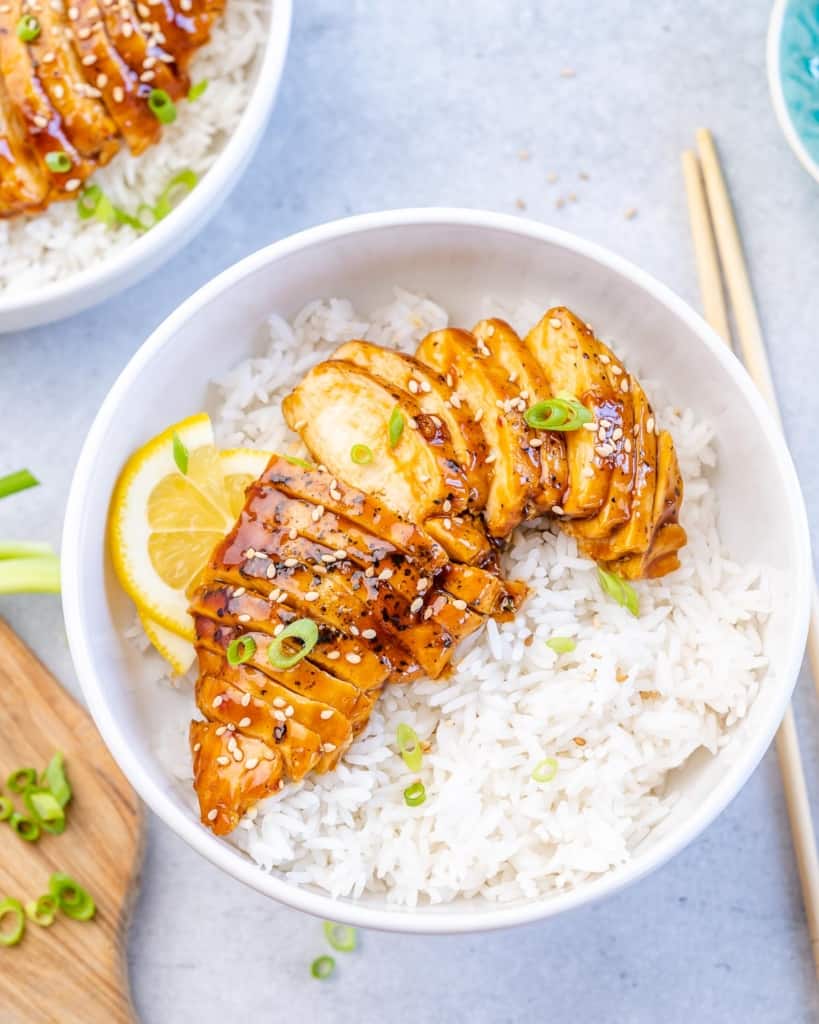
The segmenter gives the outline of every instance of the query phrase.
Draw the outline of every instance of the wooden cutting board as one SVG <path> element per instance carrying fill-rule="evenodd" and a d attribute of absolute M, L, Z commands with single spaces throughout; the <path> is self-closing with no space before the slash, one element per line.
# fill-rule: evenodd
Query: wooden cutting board
<path fill-rule="evenodd" d="M 28 921 L 23 941 L 15 947 L 0 947 L 0 1021 L 4 1024 L 130 1024 L 137 1019 L 131 1002 L 124 954 L 126 929 L 136 890 L 142 847 L 142 812 L 140 802 L 112 759 L 88 714 L 70 697 L 11 629 L 0 619 L 0 781 L 4 792 L 19 804 L 19 798 L 5 791 L 4 782 L 10 771 L 22 766 L 43 769 L 57 749 L 63 752 L 73 793 L 67 830 L 60 836 L 44 834 L 36 844 L 23 841 L 4 823 L 0 823 L 0 898 L 13 897 L 24 903 L 47 891 L 49 875 L 58 870 L 67 872 L 90 891 L 97 903 L 97 915 L 91 923 L 76 922 L 59 914 L 52 928 L 41 928 Z"/>

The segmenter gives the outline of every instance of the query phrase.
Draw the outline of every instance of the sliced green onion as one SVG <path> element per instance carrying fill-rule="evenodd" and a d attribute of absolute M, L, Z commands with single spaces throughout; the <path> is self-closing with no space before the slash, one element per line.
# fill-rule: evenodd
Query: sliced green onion
<path fill-rule="evenodd" d="M 14 811 L 8 820 L 11 827 L 22 840 L 29 842 L 35 842 L 40 838 L 41 832 L 40 825 L 34 820 L 24 816 Z"/>
<path fill-rule="evenodd" d="M 53 795 L 61 807 L 65 807 L 72 798 L 72 790 L 65 773 L 64 760 L 64 755 L 58 751 L 53 756 L 43 774 L 41 782 Z"/>
<path fill-rule="evenodd" d="M 60 593 L 60 567 L 59 558 L 55 555 L 38 557 L 7 558 L 0 561 L 0 594 L 29 593 Z"/>
<path fill-rule="evenodd" d="M 631 584 L 617 575 L 598 566 L 597 571 L 598 580 L 603 591 L 620 605 L 625 608 L 635 617 L 639 617 L 639 598 Z"/>
<path fill-rule="evenodd" d="M 309 470 L 313 470 L 315 467 L 308 462 L 295 456 L 283 455 L 284 460 L 293 465 Z"/>
<path fill-rule="evenodd" d="M 191 169 L 185 169 L 174 176 L 160 195 L 153 209 L 155 222 L 164 219 L 186 195 L 190 193 L 198 183 L 198 177 Z"/>
<path fill-rule="evenodd" d="M 268 650 L 268 661 L 275 667 L 281 669 L 290 669 L 310 653 L 317 643 L 319 632 L 318 627 L 314 621 L 306 618 L 302 618 L 288 625 L 270 644 Z M 284 645 L 287 640 L 297 640 L 302 644 L 294 654 L 287 654 Z"/>
<path fill-rule="evenodd" d="M 137 208 L 135 221 L 138 225 L 140 230 L 146 231 L 153 227 L 158 222 L 154 208 L 147 204 L 143 203 Z"/>
<path fill-rule="evenodd" d="M 31 768 L 21 768 L 12 772 L 8 777 L 6 781 L 6 785 L 13 793 L 22 794 L 28 789 L 37 784 L 37 773 L 35 769 Z"/>
<path fill-rule="evenodd" d="M 243 635 L 233 639 L 227 649 L 226 655 L 228 663 L 234 667 L 249 661 L 256 652 L 257 646 L 254 638 L 249 635 Z"/>
<path fill-rule="evenodd" d="M 14 812 L 14 805 L 10 799 L 0 795 L 0 822 L 8 820 Z"/>
<path fill-rule="evenodd" d="M 54 552 L 50 544 L 43 542 L 13 541 L 0 541 L 0 560 L 30 558 L 44 556 L 53 556 Z"/>
<path fill-rule="evenodd" d="M 39 21 L 34 15 L 28 14 L 21 17 L 18 21 L 16 27 L 16 33 L 19 39 L 24 42 L 32 42 L 40 35 L 41 29 Z"/>
<path fill-rule="evenodd" d="M 418 780 L 405 789 L 403 794 L 406 805 L 412 807 L 420 806 L 426 801 L 426 791 L 422 782 Z"/>
<path fill-rule="evenodd" d="M 30 788 L 25 792 L 24 800 L 33 818 L 42 829 L 53 834 L 62 834 L 66 826 L 66 817 L 64 809 L 53 793 L 46 789 L 36 788 Z"/>
<path fill-rule="evenodd" d="M 423 755 L 421 743 L 417 734 L 412 727 L 404 723 L 400 723 L 397 728 L 397 741 L 400 755 L 409 769 L 414 772 L 420 771 Z"/>
<path fill-rule="evenodd" d="M 177 114 L 176 107 L 167 92 L 161 89 L 152 89 L 148 97 L 148 105 L 151 111 L 157 119 L 164 124 L 168 124 L 172 123 L 176 120 Z"/>
<path fill-rule="evenodd" d="M 329 921 L 325 921 L 323 926 L 326 939 L 333 949 L 342 952 L 351 952 L 356 949 L 357 941 L 357 933 L 354 927 Z"/>
<path fill-rule="evenodd" d="M 328 978 L 333 974 L 336 964 L 335 960 L 331 956 L 321 956 L 314 960 L 311 966 L 311 973 L 314 978 L 320 980 L 324 980 Z"/>
<path fill-rule="evenodd" d="M 138 230 L 143 230 L 142 225 L 124 211 L 114 205 L 98 185 L 92 184 L 85 187 L 77 199 L 77 206 L 78 216 L 83 220 L 94 218 L 109 227 L 114 227 L 122 223 L 127 224 Z"/>
<path fill-rule="evenodd" d="M 52 875 L 49 881 L 49 891 L 57 900 L 60 910 L 68 916 L 75 920 L 90 920 L 96 912 L 96 906 L 92 897 L 83 887 L 67 874 L 58 871 Z"/>
<path fill-rule="evenodd" d="M 72 160 L 66 152 L 62 151 L 51 151 L 45 155 L 45 163 L 50 170 L 57 173 L 66 173 L 70 171 L 72 167 Z"/>
<path fill-rule="evenodd" d="M 25 931 L 25 916 L 22 904 L 17 900 L 10 897 L 0 901 L 0 945 L 8 947 L 16 945 L 21 941 Z"/>
<path fill-rule="evenodd" d="M 350 457 L 352 462 L 359 465 L 370 464 L 373 460 L 373 452 L 369 447 L 363 444 L 354 444 L 350 451 Z"/>
<path fill-rule="evenodd" d="M 525 411 L 524 418 L 527 424 L 534 429 L 542 430 L 573 431 L 593 420 L 593 414 L 576 399 L 559 397 L 540 401 Z"/>
<path fill-rule="evenodd" d="M 7 497 L 25 489 L 39 485 L 39 481 L 34 477 L 28 469 L 23 469 L 1 477 L 0 478 L 0 499 Z"/>
<path fill-rule="evenodd" d="M 388 429 L 389 433 L 389 440 L 391 448 L 395 448 L 399 442 L 404 429 L 404 417 L 399 407 L 397 405 L 392 411 L 389 421 Z"/>
<path fill-rule="evenodd" d="M 558 769 L 558 763 L 556 759 L 552 757 L 547 757 L 537 764 L 531 774 L 531 779 L 539 783 L 544 783 L 552 781 L 556 776 Z"/>
<path fill-rule="evenodd" d="M 189 451 L 176 432 L 173 435 L 173 458 L 176 465 L 180 472 L 184 475 L 188 473 L 189 457 Z"/>
<path fill-rule="evenodd" d="M 553 637 L 546 641 L 546 645 L 557 654 L 571 653 L 576 649 L 576 643 L 572 638 L 556 636 L 558 637 Z"/>
<path fill-rule="evenodd" d="M 207 88 L 209 83 L 207 79 L 204 79 L 199 82 L 191 86 L 188 93 L 187 98 L 189 102 L 193 102 L 203 95 Z"/>
<path fill-rule="evenodd" d="M 54 923 L 59 908 L 56 897 L 49 893 L 40 896 L 36 901 L 31 901 L 25 905 L 25 912 L 27 917 L 37 925 L 43 927 L 49 927 Z"/>

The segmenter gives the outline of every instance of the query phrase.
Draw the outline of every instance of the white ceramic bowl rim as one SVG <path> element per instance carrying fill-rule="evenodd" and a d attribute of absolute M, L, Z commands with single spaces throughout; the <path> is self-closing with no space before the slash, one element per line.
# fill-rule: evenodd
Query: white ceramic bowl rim
<path fill-rule="evenodd" d="M 812 574 L 812 565 L 807 518 L 795 470 L 780 430 L 746 372 L 716 334 L 692 309 L 662 284 L 621 257 L 559 229 L 508 215 L 465 209 L 436 208 L 388 211 L 339 220 L 301 232 L 256 252 L 218 275 L 184 302 L 137 351 L 109 392 L 90 430 L 77 465 L 66 514 L 63 536 L 63 606 L 71 654 L 90 710 L 101 733 L 122 770 L 151 809 L 187 843 L 217 866 L 259 891 L 297 909 L 363 927 L 410 933 L 455 933 L 495 929 L 524 924 L 613 893 L 644 876 L 676 854 L 713 821 L 742 787 L 765 753 L 784 714 L 800 668 L 807 634 Z M 78 540 L 98 448 L 102 444 L 131 383 L 143 373 L 189 317 L 259 267 L 342 236 L 357 236 L 383 229 L 420 225 L 487 228 L 544 241 L 579 253 L 636 284 L 685 323 L 702 340 L 744 393 L 774 454 L 786 486 L 781 501 L 795 513 L 798 566 L 789 588 L 797 624 L 793 634 L 796 639 L 783 661 L 783 679 L 778 699 L 773 703 L 766 726 L 742 747 L 718 784 L 679 828 L 658 840 L 649 851 L 611 873 L 568 892 L 479 912 L 443 907 L 436 914 L 372 907 L 350 900 L 337 900 L 293 885 L 265 872 L 181 811 L 164 791 L 147 778 L 137 757 L 128 746 L 106 700 L 104 681 L 95 673 L 90 634 L 82 620 L 79 581 L 82 577 Z"/>
<path fill-rule="evenodd" d="M 231 137 L 192 193 L 166 218 L 131 244 L 99 264 L 17 296 L 12 294 L 0 298 L 0 321 L 5 315 L 19 314 L 44 305 L 51 305 L 91 288 L 102 291 L 117 278 L 122 277 L 130 283 L 140 263 L 151 267 L 164 248 L 169 248 L 175 237 L 185 235 L 209 207 L 218 207 L 258 142 L 253 126 L 266 123 L 276 97 L 288 47 L 292 16 L 292 0 L 275 0 L 262 58 L 256 71 L 256 79 L 247 105 Z"/>

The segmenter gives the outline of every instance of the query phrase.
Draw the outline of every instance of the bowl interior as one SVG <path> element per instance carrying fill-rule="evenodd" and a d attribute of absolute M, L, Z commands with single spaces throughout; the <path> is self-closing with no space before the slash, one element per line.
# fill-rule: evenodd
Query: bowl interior
<path fill-rule="evenodd" d="M 91 432 L 75 478 L 65 533 L 67 623 L 72 650 L 91 708 L 113 752 L 148 803 L 197 848 L 246 882 L 305 909 L 328 914 L 328 902 L 262 873 L 231 846 L 211 836 L 198 825 L 180 786 L 157 761 L 153 740 L 167 714 L 184 715 L 193 709 L 190 694 L 147 689 L 140 660 L 124 636 L 134 612 L 114 579 L 105 548 L 105 522 L 111 490 L 127 454 L 167 424 L 209 405 L 209 382 L 260 347 L 266 316 L 273 311 L 288 318 L 313 297 L 349 296 L 363 312 L 391 299 L 393 284 L 426 293 L 451 311 L 452 322 L 469 326 L 486 307 L 487 294 L 507 305 L 533 299 L 543 308 L 557 301 L 575 308 L 615 346 L 626 341 L 630 357 L 663 381 L 674 402 L 691 408 L 715 425 L 720 463 L 717 477 L 722 535 L 736 561 L 755 559 L 775 568 L 777 620 L 769 628 L 771 667 L 759 696 L 734 741 L 717 757 L 694 757 L 670 782 L 679 799 L 669 817 L 645 841 L 630 864 L 573 894 L 555 895 L 533 907 L 500 909 L 478 899 L 444 907 L 382 913 L 385 901 L 370 897 L 332 909 L 338 919 L 395 928 L 441 928 L 482 927 L 547 914 L 614 887 L 652 868 L 691 839 L 733 796 L 762 755 L 784 710 L 801 659 L 808 591 L 804 511 L 789 458 L 747 377 L 696 316 L 666 291 L 626 265 L 564 235 L 508 218 L 449 219 L 433 214 L 419 223 L 419 216 L 357 219 L 354 227 L 318 229 L 254 255 L 212 282 L 174 314 L 138 353 L 112 391 Z"/>

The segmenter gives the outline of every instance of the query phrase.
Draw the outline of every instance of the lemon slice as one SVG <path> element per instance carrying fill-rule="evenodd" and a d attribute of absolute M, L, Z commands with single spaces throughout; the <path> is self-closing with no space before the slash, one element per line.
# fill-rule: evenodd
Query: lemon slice
<path fill-rule="evenodd" d="M 247 488 L 262 474 L 273 454 L 258 449 L 227 449 L 220 452 L 226 498 L 234 520 L 238 516 L 245 504 Z"/>
<path fill-rule="evenodd" d="M 175 674 L 184 675 L 190 668 L 195 658 L 195 649 L 192 643 L 167 629 L 153 620 L 143 612 L 139 612 L 139 618 L 147 636 L 153 646 L 171 666 Z"/>

